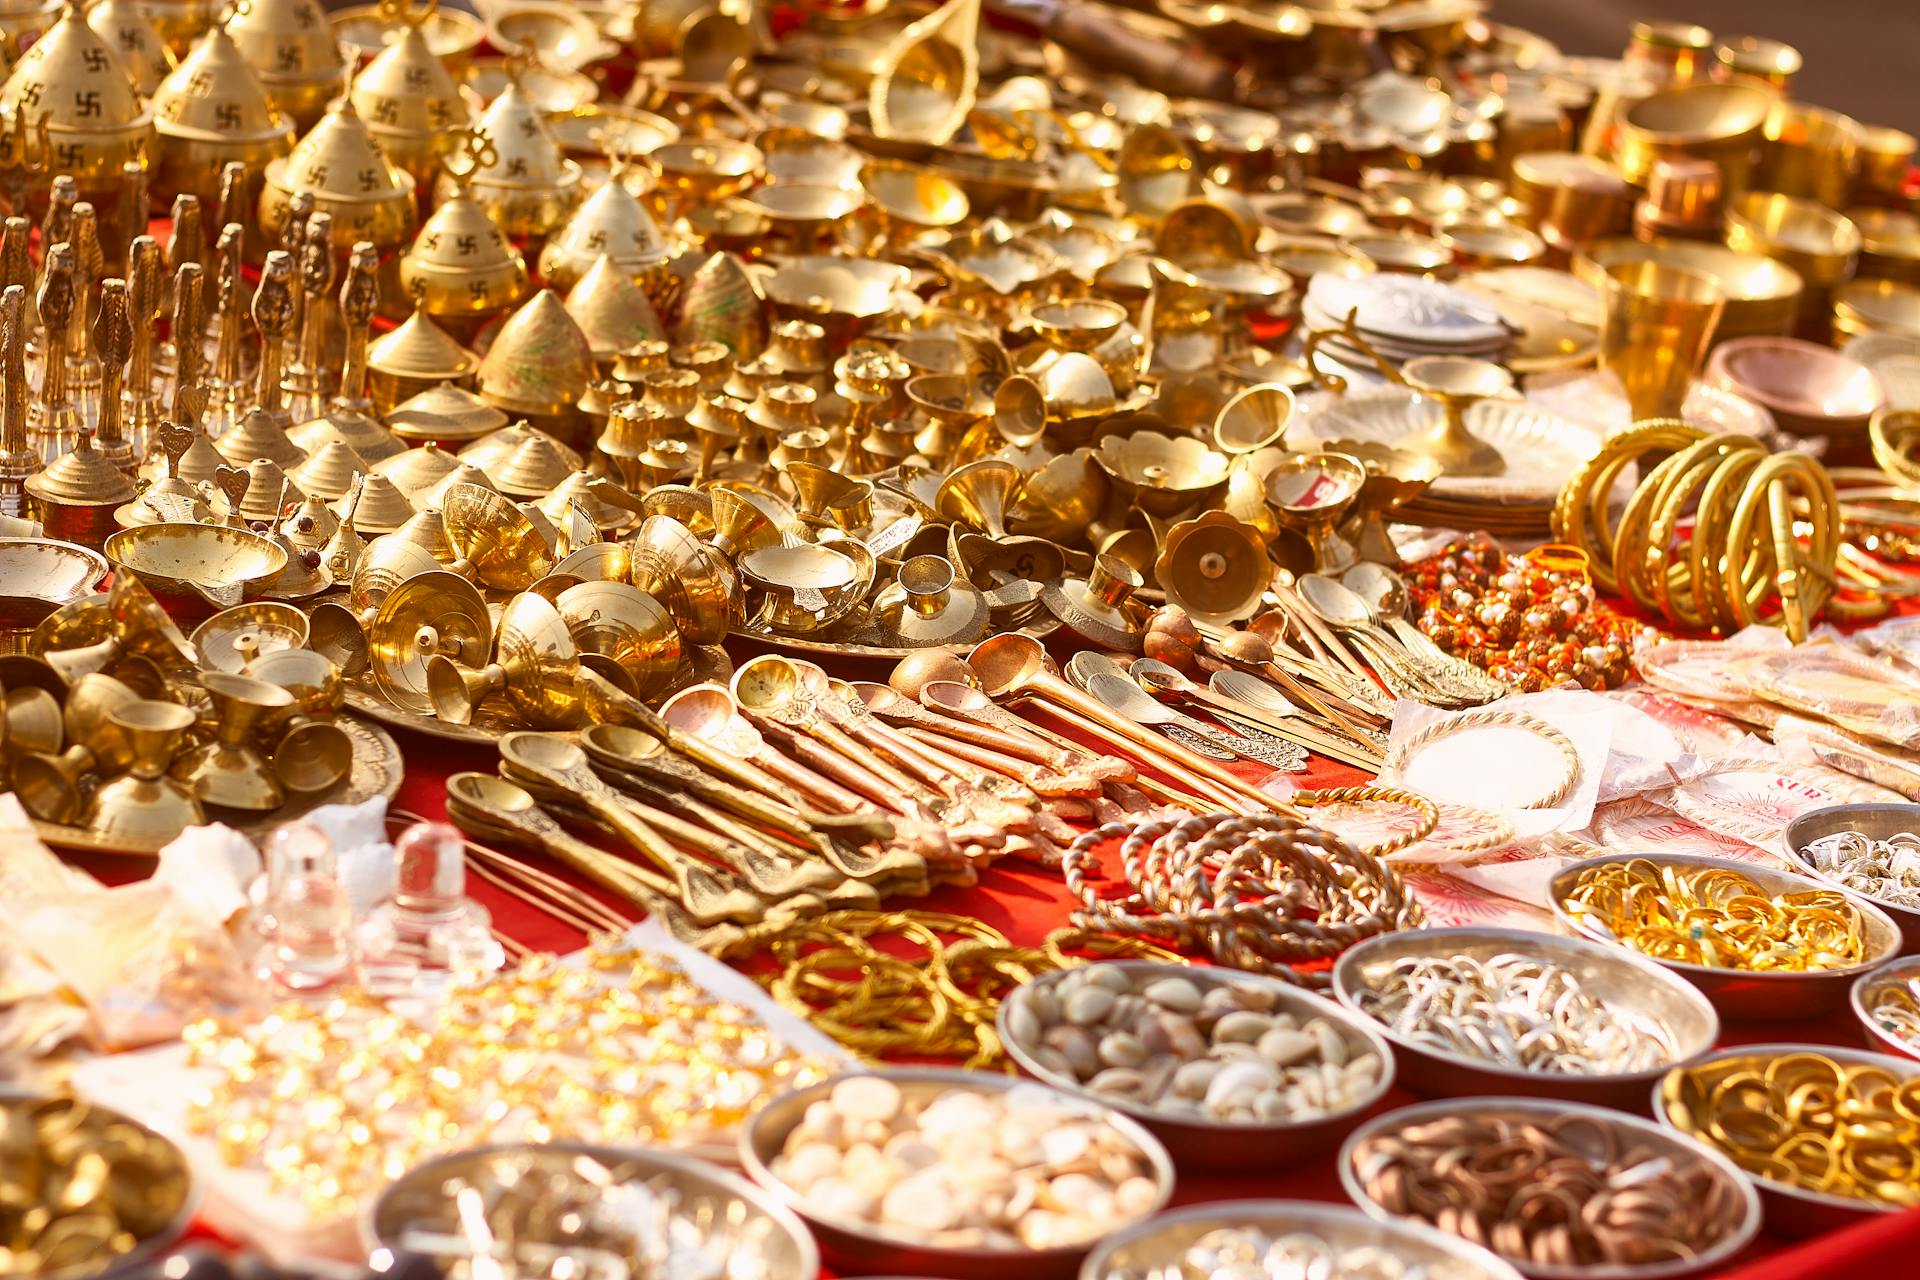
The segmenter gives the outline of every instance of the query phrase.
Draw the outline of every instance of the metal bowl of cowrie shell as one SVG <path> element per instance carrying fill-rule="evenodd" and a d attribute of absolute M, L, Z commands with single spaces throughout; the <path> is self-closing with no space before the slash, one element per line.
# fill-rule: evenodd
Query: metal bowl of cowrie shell
<path fill-rule="evenodd" d="M 1163 1146 L 1138 1123 L 1108 1108 L 1028 1080 L 959 1070 L 894 1069 L 844 1074 L 776 1097 L 751 1117 L 740 1137 L 741 1164 L 752 1179 L 792 1208 L 810 1226 L 830 1268 L 842 1274 L 893 1274 L 965 1280 L 1068 1280 L 1102 1236 L 1165 1209 L 1173 1190 L 1173 1165 Z"/>
<path fill-rule="evenodd" d="M 1131 1115 L 1165 1144 L 1177 1167 L 1199 1169 L 1273 1168 L 1302 1161 L 1335 1144 L 1393 1086 L 1394 1062 L 1390 1045 L 1366 1020 L 1326 999 L 1271 977 L 1134 960 L 1098 963 L 1047 974 L 1009 994 L 1002 1002 L 997 1027 L 1008 1055 L 1022 1070 L 1048 1084 Z"/>

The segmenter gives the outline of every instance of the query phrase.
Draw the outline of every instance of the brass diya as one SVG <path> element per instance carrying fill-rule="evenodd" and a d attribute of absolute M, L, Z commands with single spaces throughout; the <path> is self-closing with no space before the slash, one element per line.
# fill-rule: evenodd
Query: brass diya
<path fill-rule="evenodd" d="M 46 538 L 0 537 L 0 633 L 34 628 L 49 614 L 63 606 L 91 595 L 110 567 L 103 556 L 78 544 Z"/>
<path fill-rule="evenodd" d="M 725 556 L 701 541 L 678 518 L 659 513 L 646 518 L 629 544 L 632 555 L 631 582 L 666 606 L 686 643 L 698 646 L 717 644 L 726 637 L 738 608 L 736 576 Z"/>
<path fill-rule="evenodd" d="M 189 639 L 203 669 L 236 674 L 245 673 L 255 658 L 271 653 L 305 647 L 310 631 L 307 615 L 292 605 L 269 601 L 259 601 L 220 611 L 195 628 Z"/>
<path fill-rule="evenodd" d="M 579 722 L 581 711 L 578 656 L 564 620 L 551 602 L 531 591 L 514 596 L 501 615 L 496 643 L 497 661 L 480 669 L 468 668 L 444 651 L 428 656 L 424 669 L 428 694 L 437 718 L 460 724 L 472 723 L 475 710 L 492 692 L 503 692 L 517 715 L 536 728 L 569 728 Z"/>
<path fill-rule="evenodd" d="M 1228 626 L 1253 615 L 1272 577 L 1272 562 L 1268 559 L 1265 539 L 1257 528 L 1217 509 L 1177 524 L 1167 531 L 1153 567 L 1155 579 L 1166 593 L 1168 603 L 1182 607 L 1197 622 Z"/>
<path fill-rule="evenodd" d="M 187 827 L 203 824 L 205 815 L 188 788 L 166 776 L 185 734 L 196 722 L 195 712 L 177 703 L 143 700 L 119 706 L 110 713 L 109 720 L 124 736 L 133 759 L 128 774 L 101 787 L 89 807 L 85 825 L 95 832 L 158 846 L 167 843 Z"/>
<path fill-rule="evenodd" d="M 279 808 L 286 797 L 265 757 L 252 744 L 252 739 L 265 722 L 291 711 L 294 696 L 277 685 L 246 676 L 216 671 L 202 673 L 201 684 L 212 704 L 217 725 L 212 739 L 185 752 L 172 767 L 173 774 L 203 804 L 242 810 L 269 811 Z"/>
<path fill-rule="evenodd" d="M 740 579 L 749 590 L 747 625 L 749 629 L 803 635 L 824 630 L 845 617 L 867 597 L 877 569 L 873 554 L 863 543 L 848 539 L 840 541 L 760 547 L 738 559 Z"/>
<path fill-rule="evenodd" d="M 1070 631 L 1099 646 L 1121 652 L 1140 652 L 1143 624 L 1127 611 L 1127 601 L 1144 583 L 1138 568 L 1111 554 L 1095 555 L 1091 570 L 1086 578 L 1064 577 L 1047 584 L 1040 599 L 1044 607 Z"/>
<path fill-rule="evenodd" d="M 1267 476 L 1267 498 L 1283 528 L 1304 536 L 1312 548 L 1316 572 L 1338 571 L 1354 563 L 1356 550 L 1337 533 L 1337 527 L 1356 502 L 1368 477 L 1364 465 L 1350 456 L 1325 452 L 1297 455 L 1281 460 Z"/>
<path fill-rule="evenodd" d="M 1098 442 L 1093 457 L 1123 498 L 1150 516 L 1171 518 L 1212 498 L 1228 480 L 1228 459 L 1193 437 L 1172 437 L 1144 429 L 1127 436 L 1107 435 Z"/>
<path fill-rule="evenodd" d="M 680 633 L 667 609 L 647 593 L 622 581 L 586 581 L 561 593 L 554 603 L 582 657 L 592 655 L 610 659 L 623 676 L 627 692 L 646 701 L 661 695 L 671 684 L 683 653 Z"/>
<path fill-rule="evenodd" d="M 456 9 L 443 9 L 433 0 L 419 6 L 385 0 L 380 4 L 337 8 L 328 15 L 335 35 L 356 65 L 376 61 L 381 52 L 402 41 L 410 30 L 421 32 L 427 52 L 453 76 L 464 70 L 473 53 L 486 38 L 485 28 L 471 13 Z"/>
<path fill-rule="evenodd" d="M 1393 512 L 1419 496 L 1443 473 L 1439 464 L 1430 458 L 1372 441 L 1332 440 L 1324 443 L 1328 451 L 1356 458 L 1365 467 L 1367 478 L 1356 502 L 1352 522 L 1341 534 L 1353 545 L 1361 561 L 1394 567 L 1401 562 L 1387 527 Z"/>
<path fill-rule="evenodd" d="M 295 142 L 293 122 L 278 110 L 224 25 L 210 29 L 152 94 L 156 141 L 151 181 L 158 190 L 195 194 L 205 209 L 218 208 L 223 170 L 228 163 L 242 162 L 251 174 L 259 174 L 270 161 L 288 156 Z M 248 191 L 250 197 L 258 192 L 257 182 Z"/>
<path fill-rule="evenodd" d="M 918 648 L 947 645 L 973 645 L 990 633 L 992 618 L 988 597 L 971 583 L 957 577 L 954 565 L 941 555 L 922 554 L 902 562 L 893 581 L 876 594 L 861 631 L 862 637 L 887 647 Z"/>
<path fill-rule="evenodd" d="M 587 14 L 543 4 L 518 6 L 504 5 L 493 10 L 486 30 L 490 44 L 510 59 L 520 58 L 568 72 L 579 72 L 618 53 L 618 47 L 606 39 Z"/>
<path fill-rule="evenodd" d="M 187 524 L 156 524 L 124 530 L 108 538 L 103 549 L 114 570 L 132 575 L 158 595 L 202 601 L 221 609 L 234 606 L 250 593 L 256 594 L 288 567 L 287 550 L 273 540 L 245 529 Z"/>
<path fill-rule="evenodd" d="M 249 65 L 253 67 L 276 108 L 301 129 L 312 127 L 328 104 L 342 90 L 347 67 L 326 15 L 314 0 L 250 0 L 225 23 L 228 32 Z"/>

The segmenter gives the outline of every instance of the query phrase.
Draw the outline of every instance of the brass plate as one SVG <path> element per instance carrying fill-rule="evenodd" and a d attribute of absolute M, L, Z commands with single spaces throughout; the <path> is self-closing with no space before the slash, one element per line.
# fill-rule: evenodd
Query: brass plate
<path fill-rule="evenodd" d="M 382 727 L 351 716 L 342 716 L 336 721 L 352 740 L 353 764 L 349 778 L 328 791 L 297 799 L 268 814 L 246 818 L 216 811 L 209 821 L 220 821 L 258 842 L 275 827 L 324 805 L 360 803 L 379 795 L 390 801 L 397 795 L 403 775 L 403 759 L 397 743 Z M 162 845 L 101 835 L 85 829 L 34 820 L 33 825 L 38 835 L 50 846 L 90 852 L 149 857 L 157 855 Z"/>

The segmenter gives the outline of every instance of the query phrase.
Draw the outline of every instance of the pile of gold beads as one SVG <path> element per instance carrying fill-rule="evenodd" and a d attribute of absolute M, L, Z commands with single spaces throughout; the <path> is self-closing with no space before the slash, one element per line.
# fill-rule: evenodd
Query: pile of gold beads
<path fill-rule="evenodd" d="M 961 1059 L 969 1070 L 991 1067 L 1003 1062 L 1003 1047 L 994 1025 L 1003 995 L 1042 974 L 1106 957 L 1185 963 L 1181 956 L 1137 939 L 1116 939 L 1064 929 L 1049 934 L 1040 948 L 1017 947 L 993 927 L 967 917 L 916 911 L 845 910 L 750 927 L 728 955 L 736 960 L 764 950 L 780 967 L 754 976 L 780 1004 L 858 1055 L 875 1060 L 897 1057 Z"/>
<path fill-rule="evenodd" d="M 1511 1114 L 1452 1114 L 1370 1136 L 1353 1149 L 1352 1168 L 1367 1197 L 1397 1217 L 1413 1217 L 1527 1266 L 1649 1266 L 1694 1258 L 1740 1224 L 1742 1213 L 1740 1190 L 1732 1175 L 1697 1157 L 1679 1157 L 1623 1138 L 1618 1130 L 1573 1115 L 1538 1121 Z"/>
<path fill-rule="evenodd" d="M 180 1150 L 154 1132 L 118 1114 L 71 1098 L 11 1097 L 0 1099 L 0 1275 L 79 1277 L 104 1272 L 146 1240 L 171 1230 L 182 1231 L 192 1182 Z"/>
<path fill-rule="evenodd" d="M 1662 961 L 1755 972 L 1812 972 L 1856 967 L 1867 960 L 1866 924 L 1857 904 L 1839 890 L 1820 889 L 1771 894 L 1742 872 L 1724 867 L 1689 867 L 1630 858 L 1585 869 L 1562 898 L 1561 906 L 1582 927 Z"/>
<path fill-rule="evenodd" d="M 1467 956 L 1402 958 L 1360 993 L 1360 1007 L 1399 1036 L 1428 1047 L 1541 1074 L 1586 1075 L 1628 1073 L 1657 1068 L 1679 1057 L 1670 1031 L 1657 1020 L 1628 1008 L 1610 1005 L 1588 992 L 1570 968 L 1511 952 L 1481 960 Z"/>
<path fill-rule="evenodd" d="M 263 1166 L 276 1193 L 299 1195 L 318 1217 L 345 1212 L 427 1158 L 489 1142 L 573 1140 L 629 1146 L 721 1141 L 767 1098 L 829 1075 L 837 1064 L 798 1054 L 746 1008 L 717 999 L 672 963 L 618 941 L 596 940 L 582 967 L 564 967 L 551 955 L 534 956 L 490 982 L 459 990 L 429 1023 L 416 1023 L 357 991 L 320 1004 L 287 1004 L 252 1026 L 193 1025 L 186 1031 L 192 1065 L 217 1068 L 220 1078 L 190 1098 L 189 1124 L 214 1139 L 223 1163 Z"/>
<path fill-rule="evenodd" d="M 1810 1049 L 1774 1054 L 1737 1055 L 1673 1069 L 1661 1082 L 1660 1106 L 1673 1127 L 1718 1149 L 1750 1174 L 1807 1191 L 1903 1207 L 1920 1205 L 1920 1073 L 1898 1074 L 1884 1066 L 1840 1060 Z"/>

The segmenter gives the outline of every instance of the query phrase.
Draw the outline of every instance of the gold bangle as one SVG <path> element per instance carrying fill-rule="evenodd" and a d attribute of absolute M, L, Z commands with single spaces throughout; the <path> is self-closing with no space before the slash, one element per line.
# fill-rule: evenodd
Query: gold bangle
<path fill-rule="evenodd" d="M 1563 802 L 1576 788 L 1583 773 L 1577 748 L 1564 732 L 1548 722 L 1523 712 L 1490 708 L 1464 712 L 1434 722 L 1390 748 L 1383 770 L 1403 774 L 1414 757 L 1421 751 L 1448 737 L 1479 728 L 1511 727 L 1533 733 L 1558 749 L 1566 766 L 1565 776 L 1544 794 L 1526 803 L 1509 806 L 1516 809 L 1550 809 Z"/>
<path fill-rule="evenodd" d="M 1300 790 L 1286 798 L 1296 806 L 1307 810 L 1321 805 L 1374 803 L 1395 804 L 1414 810 L 1421 822 L 1416 830 L 1391 837 L 1377 844 L 1360 847 L 1359 851 L 1375 858 L 1409 847 L 1426 838 L 1436 828 L 1439 818 L 1439 808 L 1428 798 L 1410 789 L 1382 786 L 1358 786 L 1343 788 Z"/>

